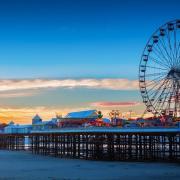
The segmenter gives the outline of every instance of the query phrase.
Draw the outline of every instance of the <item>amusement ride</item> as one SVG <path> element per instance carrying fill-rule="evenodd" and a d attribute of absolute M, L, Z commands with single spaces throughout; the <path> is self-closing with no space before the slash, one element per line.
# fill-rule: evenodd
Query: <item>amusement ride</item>
<path fill-rule="evenodd" d="M 139 67 L 139 84 L 140 90 L 143 100 L 143 102 L 146 106 L 146 112 L 150 112 L 154 114 L 154 116 L 161 116 L 165 115 L 170 116 L 177 118 L 180 117 L 180 19 L 179 19 L 168 22 L 157 29 L 152 35 L 149 39 L 143 51 Z"/>

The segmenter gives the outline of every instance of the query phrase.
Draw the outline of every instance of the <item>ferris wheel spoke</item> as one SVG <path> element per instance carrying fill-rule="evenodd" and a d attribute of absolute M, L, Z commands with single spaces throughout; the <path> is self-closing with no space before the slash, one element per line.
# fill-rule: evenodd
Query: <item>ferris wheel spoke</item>
<path fill-rule="evenodd" d="M 171 92 L 169 100 L 168 99 L 167 109 L 169 109 L 169 111 L 173 109 L 171 109 L 172 107 L 173 101 L 172 100 L 174 96 L 175 88 L 174 89 L 175 85 L 175 83 L 173 80 L 172 87 L 172 92 Z M 174 107 L 173 108 L 174 110 Z"/>
<path fill-rule="evenodd" d="M 165 108 L 163 108 L 166 102 L 168 102 L 168 97 L 170 93 L 171 90 L 170 87 L 168 92 L 163 92 L 163 95 L 161 95 L 161 96 L 155 105 L 154 105 L 157 110 L 159 108 L 161 110 L 165 110 Z M 166 96 L 163 97 L 164 94 Z"/>
<path fill-rule="evenodd" d="M 179 90 L 178 84 L 176 84 L 174 98 L 174 113 L 177 113 L 178 101 L 178 88 Z"/>
<path fill-rule="evenodd" d="M 156 98 L 157 100 L 157 95 L 159 94 L 159 90 L 162 88 L 159 84 L 155 90 L 155 88 L 151 90 L 151 94 L 149 90 L 148 92 L 149 93 L 148 96 L 149 98 L 154 101 Z"/>
<path fill-rule="evenodd" d="M 177 66 L 180 66 L 180 54 L 179 57 L 177 59 Z"/>
<path fill-rule="evenodd" d="M 152 51 L 156 56 L 158 60 L 159 59 L 161 63 L 166 65 L 166 66 L 170 68 L 170 64 L 166 62 L 164 58 L 162 57 L 161 57 L 160 53 L 157 49 L 153 48 L 155 49 Z"/>
<path fill-rule="evenodd" d="M 168 69 L 167 68 L 165 69 L 157 67 L 149 66 L 147 64 L 146 68 L 149 68 L 154 69 L 167 71 Z"/>
<path fill-rule="evenodd" d="M 160 84 L 162 80 L 160 79 L 159 81 L 153 82 L 146 84 L 146 87 L 150 89 L 148 91 L 154 88 L 154 86 L 160 85 Z"/>
<path fill-rule="evenodd" d="M 177 56 L 180 56 L 180 41 L 179 44 L 177 48 Z"/>
<path fill-rule="evenodd" d="M 170 63 L 172 66 L 172 58 L 167 49 L 163 38 L 161 39 L 160 37 L 159 41 L 166 53 L 168 57 Z"/>
<path fill-rule="evenodd" d="M 146 83 L 147 81 L 146 86 L 149 87 L 155 84 L 159 84 L 158 85 L 162 82 L 163 82 L 163 81 L 166 77 L 163 75 L 159 76 L 158 77 L 151 80 L 147 80 Z"/>
<path fill-rule="evenodd" d="M 154 62 L 160 66 L 163 66 L 165 68 L 170 68 L 168 66 L 164 64 L 160 61 L 149 55 L 149 58 Z"/>
<path fill-rule="evenodd" d="M 149 77 L 162 75 L 168 74 L 166 72 L 162 72 L 160 73 L 156 73 L 150 74 L 146 74 L 146 77 Z"/>
<path fill-rule="evenodd" d="M 161 106 L 161 108 L 162 110 L 164 105 L 167 101 L 168 103 L 168 96 L 171 92 L 171 90 L 172 86 L 171 85 L 168 92 L 167 92 L 163 102 Z"/>
<path fill-rule="evenodd" d="M 162 110 L 167 97 L 168 97 L 169 92 L 166 92 L 166 90 L 167 90 L 170 83 L 169 84 L 169 79 L 164 87 L 162 92 L 158 98 L 155 104 L 154 105 L 155 109 L 160 110 Z M 163 102 L 162 100 L 164 95 L 165 95 Z"/>
<path fill-rule="evenodd" d="M 178 80 L 173 80 L 172 85 L 172 89 L 169 100 L 168 99 L 167 110 L 168 108 L 170 112 L 170 110 L 173 111 L 174 116 L 178 117 L 177 116 L 177 114 L 180 109 L 180 100 L 179 96 L 180 94 L 179 89 L 180 91 L 179 82 L 176 81 Z"/>
<path fill-rule="evenodd" d="M 165 110 L 166 110 L 166 111 L 170 109 L 171 100 L 172 96 L 170 92 L 170 94 L 169 99 L 168 99 Z"/>
<path fill-rule="evenodd" d="M 157 84 L 158 82 L 158 84 L 166 77 L 163 75 L 160 76 L 146 82 L 146 85 L 147 87 L 153 85 L 153 84 Z"/>
<path fill-rule="evenodd" d="M 180 64 L 180 41 L 179 43 L 177 51 L 177 55 L 178 53 L 177 58 L 177 62 L 179 66 Z"/>
<path fill-rule="evenodd" d="M 168 109 L 171 109 L 172 101 L 173 96 L 173 92 L 172 92 L 169 99 L 168 104 Z"/>
<path fill-rule="evenodd" d="M 166 52 L 163 51 L 159 44 L 157 44 L 157 47 L 158 47 L 159 51 L 161 51 L 159 52 L 162 56 L 165 62 L 168 64 L 168 66 L 171 66 L 171 60 L 169 59 L 169 57 Z M 166 53 L 166 55 L 165 54 Z M 166 55 L 167 55 L 167 56 Z"/>
<path fill-rule="evenodd" d="M 173 60 L 173 65 L 174 67 L 174 63 L 175 57 L 173 53 L 172 46 L 171 45 L 170 34 L 169 29 L 167 34 L 169 35 L 165 36 L 168 38 L 168 42 L 171 56 Z"/>
<path fill-rule="evenodd" d="M 177 29 L 175 29 L 174 34 L 174 47 L 175 55 L 176 61 L 175 59 L 176 64 L 180 64 L 180 62 L 178 62 L 179 60 L 178 61 L 178 56 L 180 56 L 178 50 L 179 52 L 180 45 L 180 41 L 178 45 L 177 40 L 178 42 L 177 37 Z"/>
<path fill-rule="evenodd" d="M 177 40 L 176 37 L 177 39 L 176 32 L 176 27 L 174 30 L 174 46 L 175 58 L 177 58 Z"/>
<path fill-rule="evenodd" d="M 159 84 L 159 87 L 156 89 L 155 90 L 150 96 L 149 94 L 149 98 L 152 94 L 153 95 L 152 98 L 152 99 L 156 99 L 156 97 L 159 93 L 161 90 L 161 88 L 163 88 L 165 83 L 167 79 L 164 79 L 164 80 L 162 84 L 163 85 Z"/>
<path fill-rule="evenodd" d="M 152 95 L 155 96 L 153 95 L 157 93 L 158 90 L 159 92 L 159 88 L 160 90 L 163 84 L 161 83 L 156 83 L 155 85 L 148 89 L 147 94 L 148 92 L 150 98 Z"/>
<path fill-rule="evenodd" d="M 154 94 L 157 89 L 159 89 L 159 88 L 161 85 L 157 83 L 153 86 L 154 87 L 149 88 L 147 92 L 149 95 L 150 96 Z"/>

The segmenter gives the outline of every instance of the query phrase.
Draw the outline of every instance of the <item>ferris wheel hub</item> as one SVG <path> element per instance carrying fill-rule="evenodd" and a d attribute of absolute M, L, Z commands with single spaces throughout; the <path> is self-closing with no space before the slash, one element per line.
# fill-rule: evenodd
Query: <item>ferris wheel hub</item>
<path fill-rule="evenodd" d="M 173 79 L 180 80 L 180 69 L 178 68 L 172 68 L 169 72 L 167 76 L 169 79 Z"/>

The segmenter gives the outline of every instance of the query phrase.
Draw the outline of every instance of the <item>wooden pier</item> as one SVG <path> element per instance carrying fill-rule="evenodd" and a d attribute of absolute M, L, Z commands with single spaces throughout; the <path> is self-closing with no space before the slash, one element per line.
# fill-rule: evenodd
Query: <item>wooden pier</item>
<path fill-rule="evenodd" d="M 180 161 L 180 132 L 176 131 L 162 132 L 150 132 L 139 132 L 113 131 L 115 132 L 107 131 L 102 132 L 94 131 L 96 132 L 90 131 L 79 131 L 74 132 L 70 131 L 65 132 L 39 132 L 28 134 L 0 134 L 0 149 L 15 150 L 30 150 L 33 154 L 37 154 L 48 155 L 63 158 L 74 158 L 92 160 L 102 160 L 125 161 L 171 161 L 176 162 Z M 30 142 L 29 147 L 25 143 L 25 139 L 29 138 Z"/>
<path fill-rule="evenodd" d="M 25 135 L 23 134 L 0 134 L 0 151 L 1 149 L 10 150 L 24 150 L 25 148 Z"/>

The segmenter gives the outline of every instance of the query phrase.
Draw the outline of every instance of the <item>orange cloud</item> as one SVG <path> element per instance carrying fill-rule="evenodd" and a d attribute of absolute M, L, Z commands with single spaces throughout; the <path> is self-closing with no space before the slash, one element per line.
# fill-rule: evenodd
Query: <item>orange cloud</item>
<path fill-rule="evenodd" d="M 95 102 L 90 104 L 92 105 L 90 106 L 101 107 L 121 107 L 136 106 L 141 104 L 138 102 Z"/>
<path fill-rule="evenodd" d="M 39 114 L 42 118 L 44 120 L 50 120 L 51 118 L 56 116 L 56 114 L 64 116 L 65 115 L 69 112 L 74 111 L 78 111 L 86 109 L 84 108 L 67 108 L 49 107 L 40 106 L 36 107 L 7 107 L 3 106 L 5 107 L 0 107 L 0 123 L 4 122 L 9 123 L 7 122 L 14 121 L 15 123 L 24 124 L 31 123 L 33 117 L 37 114 Z"/>
<path fill-rule="evenodd" d="M 22 124 L 27 123 L 31 123 L 31 120 L 34 115 L 38 113 L 39 114 L 44 118 L 47 119 L 49 119 L 55 116 L 56 115 L 55 113 L 57 109 L 48 108 L 42 107 L 33 107 L 35 108 L 28 107 L 24 108 L 20 107 L 0 107 L 0 122 L 4 122 L 8 123 L 10 121 L 14 121 L 14 122 Z"/>
<path fill-rule="evenodd" d="M 15 123 L 24 124 L 31 123 L 32 119 L 33 118 L 35 114 L 39 114 L 42 118 L 44 120 L 48 120 L 56 116 L 56 114 L 64 116 L 69 112 L 79 111 L 87 109 L 94 109 L 101 110 L 104 116 L 108 118 L 109 116 L 109 112 L 111 111 L 111 107 L 121 107 L 125 109 L 120 108 L 122 113 L 126 118 L 126 114 L 128 117 L 128 114 L 129 106 L 133 106 L 132 110 L 137 113 L 135 113 L 134 117 L 139 117 L 143 114 L 142 110 L 143 106 L 137 106 L 142 104 L 135 102 L 93 102 L 90 107 L 71 108 L 67 108 L 49 107 L 40 106 L 36 107 L 20 107 L 0 106 L 0 123 L 4 122 L 9 123 L 7 122 L 14 121 Z M 139 108 L 140 110 L 137 109 Z"/>

